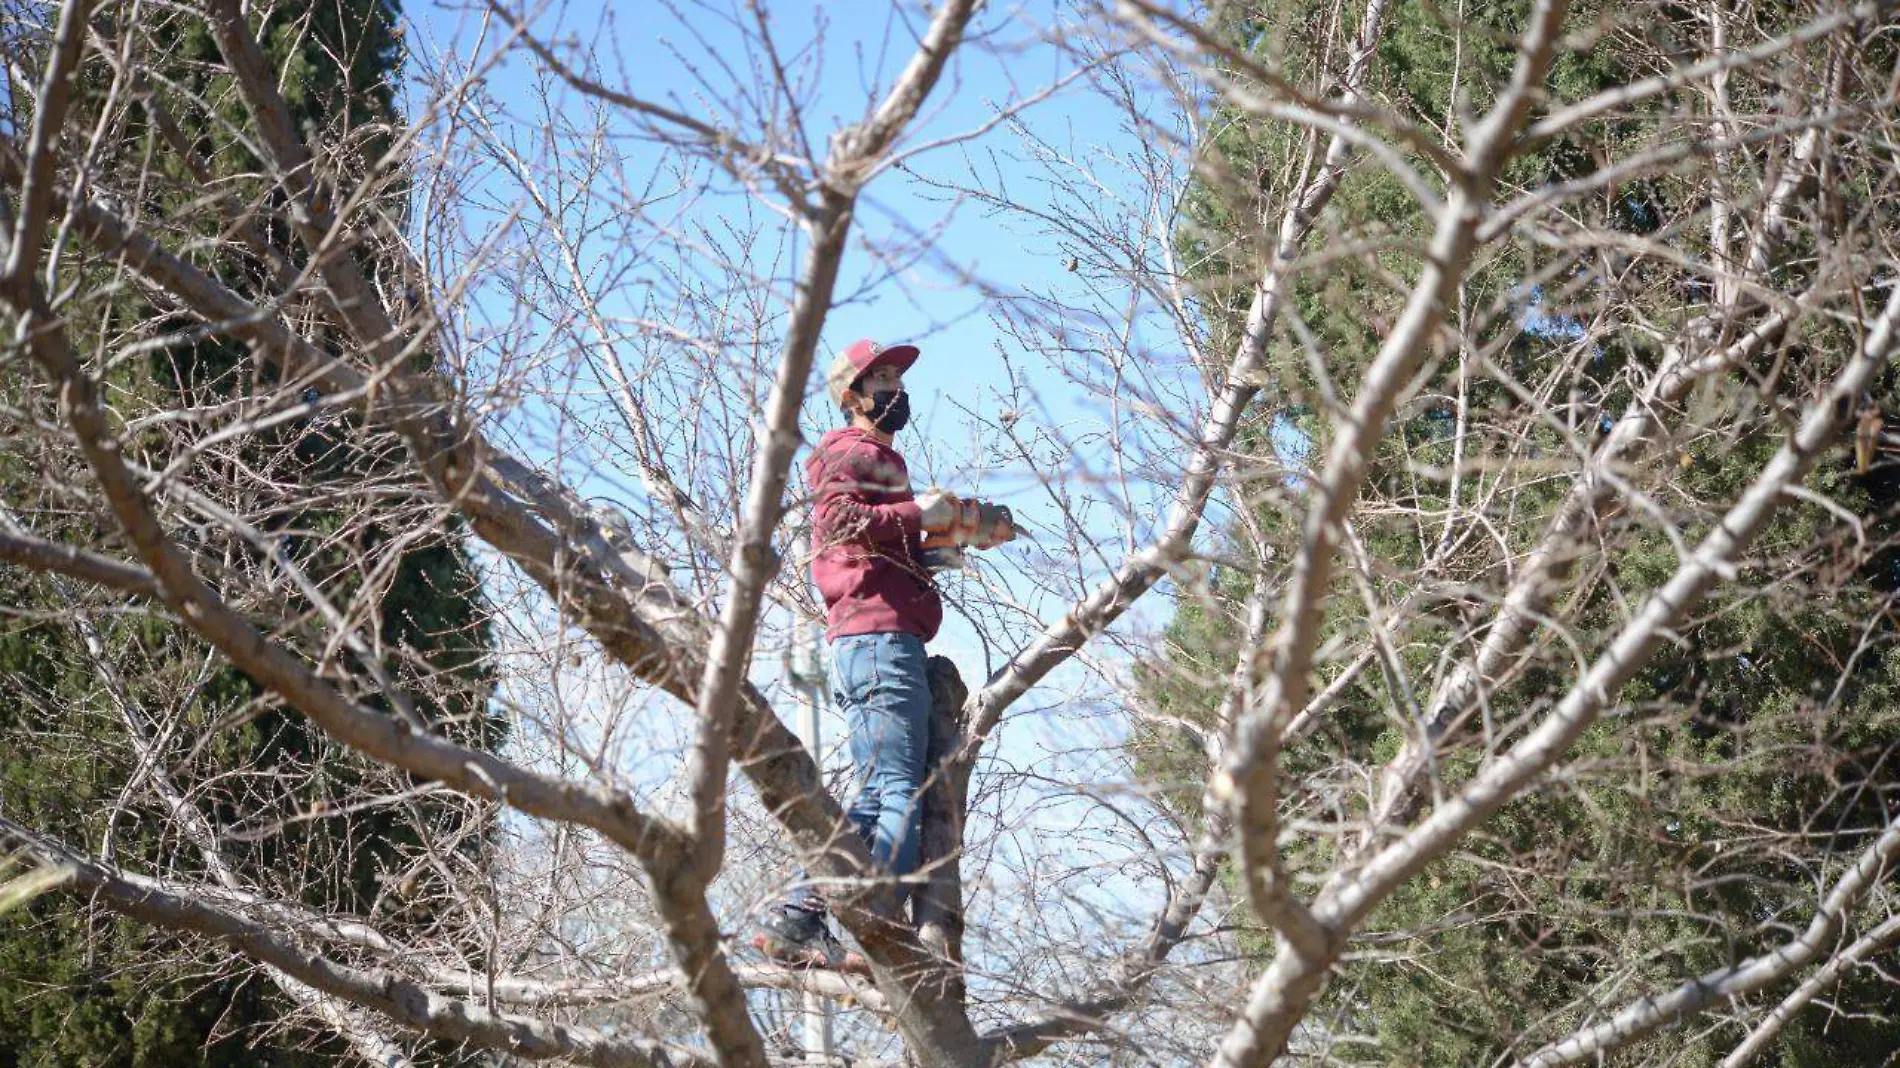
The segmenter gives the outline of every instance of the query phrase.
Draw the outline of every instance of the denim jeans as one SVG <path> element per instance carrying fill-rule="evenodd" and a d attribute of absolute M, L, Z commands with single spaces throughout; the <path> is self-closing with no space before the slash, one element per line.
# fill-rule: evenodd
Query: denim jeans
<path fill-rule="evenodd" d="M 857 787 L 847 814 L 879 866 L 900 878 L 919 866 L 921 793 L 929 768 L 932 705 L 923 640 L 906 632 L 841 636 L 831 643 L 830 672 L 834 700 L 846 716 Z M 786 903 L 810 911 L 823 911 L 823 900 L 807 882 L 786 898 Z"/>

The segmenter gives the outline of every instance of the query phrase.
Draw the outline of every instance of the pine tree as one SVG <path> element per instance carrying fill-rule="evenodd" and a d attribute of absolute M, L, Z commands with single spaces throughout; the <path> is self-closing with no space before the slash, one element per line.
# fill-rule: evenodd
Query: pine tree
<path fill-rule="evenodd" d="M 392 929 L 441 921 L 417 885 L 441 878 L 419 860 L 425 849 L 476 865 L 486 837 L 461 807 L 418 801 L 353 810 L 353 802 L 413 786 L 356 758 L 278 705 L 161 613 L 124 607 L 72 584 L 0 568 L 0 806 L 12 819 L 90 848 L 107 848 L 128 868 L 203 880 L 205 865 L 155 798 L 121 705 L 178 728 L 163 753 L 178 786 L 217 827 L 270 831 L 226 837 L 227 862 L 269 888 L 299 893 L 310 905 L 395 918 Z M 324 1064 L 343 1052 L 337 1040 L 275 1029 L 288 1004 L 261 975 L 232 975 L 226 959 L 53 896 L 0 920 L 0 1063 L 28 1065 Z M 373 597 L 378 636 L 402 688 L 417 695 L 415 712 L 438 729 L 491 745 L 500 737 L 487 708 L 489 625 L 473 565 L 454 527 L 416 538 L 407 517 L 365 521 L 350 488 L 403 462 L 348 424 L 313 415 L 254 435 L 243 454 L 261 470 L 308 491 L 286 508 L 263 508 L 263 534 L 340 603 Z M 270 205 L 263 169 L 231 132 L 244 122 L 210 33 L 192 13 L 158 15 L 174 44 L 168 68 L 145 74 L 147 95 L 117 128 L 120 138 L 100 163 L 103 182 L 150 167 L 146 210 L 218 239 L 216 228 L 185 208 L 202 170 Z M 399 124 L 393 89 L 402 64 L 397 5 L 389 0 L 339 0 L 274 12 L 259 29 L 299 128 L 353 147 L 339 169 L 377 158 Z M 228 339 L 202 339 L 159 346 L 114 368 L 112 384 L 123 395 L 207 408 L 240 401 L 273 387 Z M 0 427 L 0 497 L 41 533 L 99 521 L 84 510 L 85 471 L 61 469 L 59 457 L 29 451 L 30 436 Z M 272 254 L 296 256 L 286 228 L 264 219 L 261 248 L 245 251 L 226 233 L 208 265 L 246 294 L 273 293 Z M 128 293 L 111 321 L 95 325 L 101 345 L 152 330 L 154 311 Z M 0 380 L 12 412 L 48 401 L 16 364 Z M 256 606 L 294 633 L 311 630 L 309 601 L 293 596 L 284 604 Z M 228 546 L 232 567 L 268 567 L 256 546 Z M 400 185 L 382 194 L 384 214 L 401 224 Z M 24 127 L 32 101 L 16 92 L 10 126 Z M 357 510 L 325 509 L 306 502 L 327 492 Z M 394 561 L 388 576 L 361 573 L 379 555 Z M 372 274 L 393 274 L 400 266 L 371 260 Z M 155 455 L 176 442 L 152 437 Z"/>
<path fill-rule="evenodd" d="M 1850 852 L 1882 818 L 1869 784 L 1891 779 L 1900 665 L 1884 653 L 1897 636 L 1883 606 L 1900 586 L 1900 484 L 1891 465 L 1860 474 L 1846 455 L 1817 475 L 1813 487 L 1864 518 L 1869 554 L 1856 554 L 1853 531 L 1817 504 L 1791 504 L 1754 548 L 1755 567 L 1714 599 L 1618 699 L 1629 713 L 1604 720 L 1575 751 L 1584 765 L 1654 769 L 1640 790 L 1584 776 L 1517 801 L 1488 826 L 1489 835 L 1414 879 L 1373 917 L 1371 929 L 1402 933 L 1353 959 L 1330 985 L 1331 1017 L 1372 1043 L 1332 1049 L 1342 1063 L 1477 1065 L 1575 1027 L 1591 984 L 1637 961 L 1640 983 L 1657 989 L 1773 946 L 1787 936 L 1762 920 L 1804 923 L 1815 902 L 1808 850 Z M 1311 348 L 1282 328 L 1276 387 L 1264 392 L 1252 450 L 1268 454 L 1301 437 L 1323 456 L 1328 428 L 1308 351 L 1321 352 L 1329 381 L 1347 389 L 1372 357 L 1411 277 L 1428 221 L 1388 172 L 1355 166 L 1332 205 L 1335 245 L 1358 239 L 1376 250 L 1298 274 L 1290 310 L 1310 333 Z M 1260 236 L 1249 220 L 1301 161 L 1301 133 L 1231 112 L 1222 119 L 1178 244 L 1201 278 L 1213 336 L 1236 331 Z M 1479 115 L 1507 69 L 1526 3 L 1464 3 L 1462 35 L 1444 5 L 1391 5 L 1371 97 L 1430 128 L 1445 129 L 1458 110 Z M 1667 443 L 1651 496 L 1678 503 L 1683 536 L 1693 545 L 1713 514 L 1697 502 L 1729 502 L 1781 440 L 1770 405 L 1794 403 L 1851 348 L 1851 338 L 1817 328 L 1788 342 L 1788 372 L 1771 383 L 1767 405 L 1753 406 L 1759 383 L 1740 371 L 1697 395 L 1697 403 L 1734 409 L 1697 438 Z M 1444 514 L 1448 484 L 1417 472 L 1449 469 L 1457 361 L 1440 360 L 1375 457 L 1358 523 L 1385 604 L 1433 591 L 1418 583 L 1423 546 L 1414 516 Z M 1596 298 L 1590 271 L 1508 245 L 1471 276 L 1466 302 L 1472 333 L 1518 381 L 1537 381 L 1546 353 L 1569 343 Z M 1179 598 L 1168 636 L 1175 663 L 1147 674 L 1149 698 L 1167 715 L 1207 723 L 1218 700 L 1253 576 L 1218 568 Z M 1612 24 L 1590 51 L 1566 54 L 1551 78 L 1556 103 L 1644 76 L 1675 34 L 1695 31 L 1695 13 L 1660 4 L 1632 14 L 1574 4 L 1573 25 Z M 1867 978 L 1842 986 L 1838 1001 L 1865 1014 L 1832 1016 L 1813 1008 L 1779 1040 L 1781 1065 L 1870 1065 L 1900 1046 L 1900 995 Z M 1398 751 L 1407 695 L 1370 670 L 1312 734 L 1282 756 L 1289 778 L 1312 776 L 1347 754 L 1375 767 Z M 1625 610 L 1674 571 L 1677 549 L 1650 524 L 1618 521 L 1607 572 L 1590 576 L 1570 628 L 1589 653 L 1614 631 Z M 1696 101 L 1664 93 L 1638 112 L 1600 121 L 1519 156 L 1503 184 L 1521 190 L 1590 173 Z M 1304 84 L 1326 58 L 1304 50 L 1339 8 L 1293 0 L 1225 8 L 1222 37 Z M 1602 227 L 1688 246 L 1686 256 L 1707 255 L 1706 230 L 1678 225 L 1708 211 L 1708 189 L 1666 177 L 1623 184 L 1602 205 Z M 1656 365 L 1656 347 L 1625 330 L 1598 342 L 1585 379 L 1569 384 L 1577 409 L 1614 416 L 1629 400 L 1628 374 Z M 1426 680 L 1486 603 L 1441 596 L 1397 641 L 1405 674 Z M 1478 374 L 1467 384 L 1470 409 L 1520 435 L 1524 455 L 1564 457 L 1565 444 L 1492 375 Z M 1508 725 L 1575 674 L 1569 650 L 1542 657 L 1489 703 L 1490 721 Z M 1135 741 L 1138 763 L 1164 786 L 1199 782 L 1199 746 L 1152 729 Z M 1645 312 L 1668 324 L 1706 296 L 1697 277 L 1650 267 Z M 1627 1055 L 1681 1049 L 1677 1065 L 1714 1064 L 1737 1035 L 1669 1034 Z M 1291 559 L 1298 534 L 1298 484 L 1257 516 L 1280 560 Z M 1364 603 L 1345 567 L 1329 605 L 1326 638 L 1364 634 Z M 1496 591 L 1495 552 L 1454 555 L 1435 583 Z M 1295 875 L 1328 869 L 1328 844 L 1311 836 L 1286 848 Z M 1505 533 L 1532 540 L 1543 530 L 1535 493 L 1521 493 Z M 1737 100 L 1770 95 L 1776 87 L 1737 78 Z M 1196 787 L 1165 794 L 1189 816 L 1200 803 Z M 1472 767 L 1468 750 L 1437 774 L 1454 783 Z M 1790 574 L 1800 580 L 1766 587 L 1749 579 Z M 1797 11 L 1757 14 L 1794 22 Z"/>

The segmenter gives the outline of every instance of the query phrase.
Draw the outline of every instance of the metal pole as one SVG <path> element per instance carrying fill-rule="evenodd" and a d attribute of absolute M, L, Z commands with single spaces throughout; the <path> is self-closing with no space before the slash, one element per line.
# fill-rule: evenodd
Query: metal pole
<path fill-rule="evenodd" d="M 820 720 L 821 704 L 825 677 L 820 658 L 820 635 L 809 619 L 800 618 L 795 626 L 791 679 L 800 695 L 800 710 L 798 733 L 814 760 L 822 766 Z M 803 992 L 803 1015 L 804 1047 L 808 1064 L 829 1066 L 835 1062 L 831 1000 L 812 990 Z"/>

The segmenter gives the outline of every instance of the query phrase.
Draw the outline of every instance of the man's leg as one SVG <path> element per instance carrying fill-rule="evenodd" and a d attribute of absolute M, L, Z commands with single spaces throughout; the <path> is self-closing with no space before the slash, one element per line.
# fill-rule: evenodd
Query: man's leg
<path fill-rule="evenodd" d="M 852 758 L 854 780 L 851 794 L 846 798 L 846 813 L 860 838 L 875 857 L 876 832 L 881 808 L 881 798 L 877 783 L 867 778 L 865 761 L 860 751 L 864 747 L 860 738 L 862 708 L 879 685 L 879 649 L 883 634 L 841 636 L 831 642 L 827 661 L 833 704 L 846 718 L 849 750 Z"/>
<path fill-rule="evenodd" d="M 868 640 L 843 649 L 846 637 L 833 644 L 837 698 L 847 717 L 858 791 L 849 811 L 878 864 L 900 878 L 916 870 L 919 862 L 921 794 L 928 768 L 932 704 L 923 641 L 912 634 L 893 633 L 861 636 Z"/>
<path fill-rule="evenodd" d="M 799 871 L 795 887 L 764 910 L 752 939 L 754 946 L 773 959 L 788 966 L 869 972 L 863 957 L 844 948 L 830 931 L 825 899 L 803 870 Z M 876 685 L 876 655 L 872 635 L 843 637 L 833 642 L 830 663 L 834 700 L 848 711 L 854 701 L 859 700 Z M 860 790 L 848 814 L 860 838 L 870 847 L 876 816 L 876 794 Z"/>
<path fill-rule="evenodd" d="M 928 765 L 932 705 L 923 642 L 914 635 L 892 633 L 840 637 L 832 643 L 831 670 L 834 698 L 847 717 L 857 788 L 847 813 L 879 866 L 898 876 L 909 875 L 919 864 L 921 793 Z M 788 965 L 869 971 L 862 957 L 843 948 L 829 931 L 823 897 L 808 883 L 803 884 L 767 910 L 752 941 L 767 955 Z"/>

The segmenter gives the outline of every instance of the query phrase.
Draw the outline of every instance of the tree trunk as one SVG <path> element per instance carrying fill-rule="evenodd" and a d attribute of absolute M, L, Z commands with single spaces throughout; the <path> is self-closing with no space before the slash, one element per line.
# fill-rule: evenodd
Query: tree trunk
<path fill-rule="evenodd" d="M 961 972 L 964 923 L 960 866 L 969 783 L 969 767 L 951 760 L 962 738 L 968 689 L 954 663 L 944 656 L 931 656 L 927 663 L 933 703 L 931 727 L 931 773 L 923 803 L 920 873 L 928 879 L 912 898 L 913 920 L 923 943 L 945 959 L 940 996 L 953 999 L 960 1008 L 965 997 Z"/>

